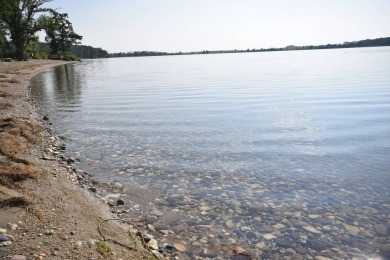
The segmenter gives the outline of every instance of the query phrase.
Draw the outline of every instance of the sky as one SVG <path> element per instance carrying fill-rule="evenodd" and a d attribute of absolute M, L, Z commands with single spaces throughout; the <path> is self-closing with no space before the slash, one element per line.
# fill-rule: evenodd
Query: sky
<path fill-rule="evenodd" d="M 44 6 L 55 8 L 61 12 L 68 13 L 75 31 L 83 36 L 82 44 L 105 49 L 109 52 L 152 51 L 176 52 L 181 51 L 223 50 L 283 47 L 290 45 L 315 45 L 384 37 L 390 37 L 390 0 L 109 0 L 54 0 Z"/>

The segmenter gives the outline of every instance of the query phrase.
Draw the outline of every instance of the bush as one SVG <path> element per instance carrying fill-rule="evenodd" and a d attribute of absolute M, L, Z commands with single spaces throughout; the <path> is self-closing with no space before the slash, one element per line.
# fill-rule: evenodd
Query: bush
<path fill-rule="evenodd" d="M 50 54 L 48 58 L 51 59 L 56 60 L 73 61 L 80 61 L 80 59 L 75 55 L 71 53 L 59 54 L 59 53 L 57 54 Z"/>
<path fill-rule="evenodd" d="M 34 59 L 48 59 L 48 53 L 44 52 L 37 52 L 31 57 Z"/>

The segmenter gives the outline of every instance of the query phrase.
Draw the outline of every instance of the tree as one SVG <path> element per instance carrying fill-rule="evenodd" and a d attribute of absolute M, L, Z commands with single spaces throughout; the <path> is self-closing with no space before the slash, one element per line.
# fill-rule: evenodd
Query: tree
<path fill-rule="evenodd" d="M 26 51 L 26 46 L 35 40 L 34 36 L 36 32 L 40 30 L 39 26 L 37 26 L 36 19 L 36 14 L 51 11 L 51 9 L 41 7 L 46 3 L 53 0 L 0 0 L 0 20 L 4 22 L 8 30 L 11 37 L 12 42 L 16 48 L 17 52 L 17 58 L 20 60 L 27 60 Z"/>
<path fill-rule="evenodd" d="M 80 39 L 81 41 L 83 37 L 74 32 L 72 24 L 68 19 L 68 14 L 64 13 L 59 13 L 52 10 L 51 12 L 52 16 L 42 16 L 40 19 L 40 23 L 46 33 L 46 38 L 44 39 L 48 42 L 53 54 L 57 54 L 61 50 L 64 55 L 66 51 L 70 51 L 72 44 L 78 44 Z"/>
<path fill-rule="evenodd" d="M 0 58 L 2 58 L 4 54 L 7 43 L 8 43 L 6 37 L 6 31 L 4 25 L 1 21 L 0 19 Z"/>

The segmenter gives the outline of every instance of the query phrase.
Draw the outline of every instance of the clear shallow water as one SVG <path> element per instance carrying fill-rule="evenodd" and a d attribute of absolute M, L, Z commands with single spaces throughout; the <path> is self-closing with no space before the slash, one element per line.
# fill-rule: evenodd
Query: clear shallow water
<path fill-rule="evenodd" d="M 293 242 L 307 251 L 301 254 L 333 256 L 338 254 L 332 248 L 341 246 L 340 251 L 349 253 L 348 247 L 362 248 L 360 253 L 375 253 L 379 245 L 389 244 L 388 233 L 376 234 L 375 224 L 390 228 L 390 85 L 390 48 L 372 48 L 236 54 L 126 58 L 84 61 L 80 64 L 60 67 L 41 74 L 34 79 L 32 90 L 43 112 L 49 115 L 55 130 L 66 138 L 69 154 L 82 159 L 80 167 L 95 174 L 98 179 L 108 182 L 115 181 L 152 192 L 156 197 L 149 209 L 145 206 L 140 214 L 148 214 L 156 209 L 180 213 L 184 219 L 182 224 L 195 227 L 203 223 L 212 224 L 218 239 L 212 242 L 223 248 L 224 244 L 240 244 L 253 255 L 284 255 L 287 247 L 263 237 L 266 233 Z M 306 233 L 326 245 L 326 250 L 316 250 L 301 235 L 305 236 L 305 228 L 296 239 L 291 232 L 300 224 L 295 221 L 304 221 L 306 225 L 316 227 L 322 234 Z M 345 229 L 345 224 L 370 232 L 379 239 L 369 246 L 363 244 L 373 237 L 354 234 Z M 212 208 L 204 214 L 198 208 L 204 204 Z M 195 256 L 204 249 L 202 245 L 193 249 Z M 254 245 L 264 241 L 269 251 Z M 207 235 L 200 233 L 195 242 Z M 279 223 L 283 223 L 284 228 L 274 228 Z M 171 228 L 178 223 L 165 223 Z M 225 239 L 235 237 L 236 243 Z M 248 237 L 248 231 L 257 233 Z M 225 224 L 231 219 L 233 226 Z M 312 219 L 308 215 L 320 215 Z M 325 244 L 332 240 L 334 245 Z"/>

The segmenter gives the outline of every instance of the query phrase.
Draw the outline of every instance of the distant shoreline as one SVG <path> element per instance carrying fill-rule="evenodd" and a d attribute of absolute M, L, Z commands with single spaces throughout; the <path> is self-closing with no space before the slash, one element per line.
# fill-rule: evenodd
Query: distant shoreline
<path fill-rule="evenodd" d="M 345 42 L 341 44 L 312 45 L 305 46 L 301 46 L 289 45 L 285 47 L 279 48 L 269 48 L 238 50 L 215 50 L 211 51 L 207 50 L 200 51 L 186 52 L 174 52 L 170 53 L 166 52 L 146 51 L 139 51 L 123 53 L 124 52 L 116 53 L 109 53 L 107 58 L 130 57 L 158 56 L 169 56 L 188 55 L 211 54 L 222 54 L 239 53 L 262 52 L 272 52 L 287 51 L 308 50 L 331 49 L 361 48 L 362 47 L 381 47 L 390 46 L 390 36 L 385 38 L 369 39 L 357 41 L 349 42 Z"/>

